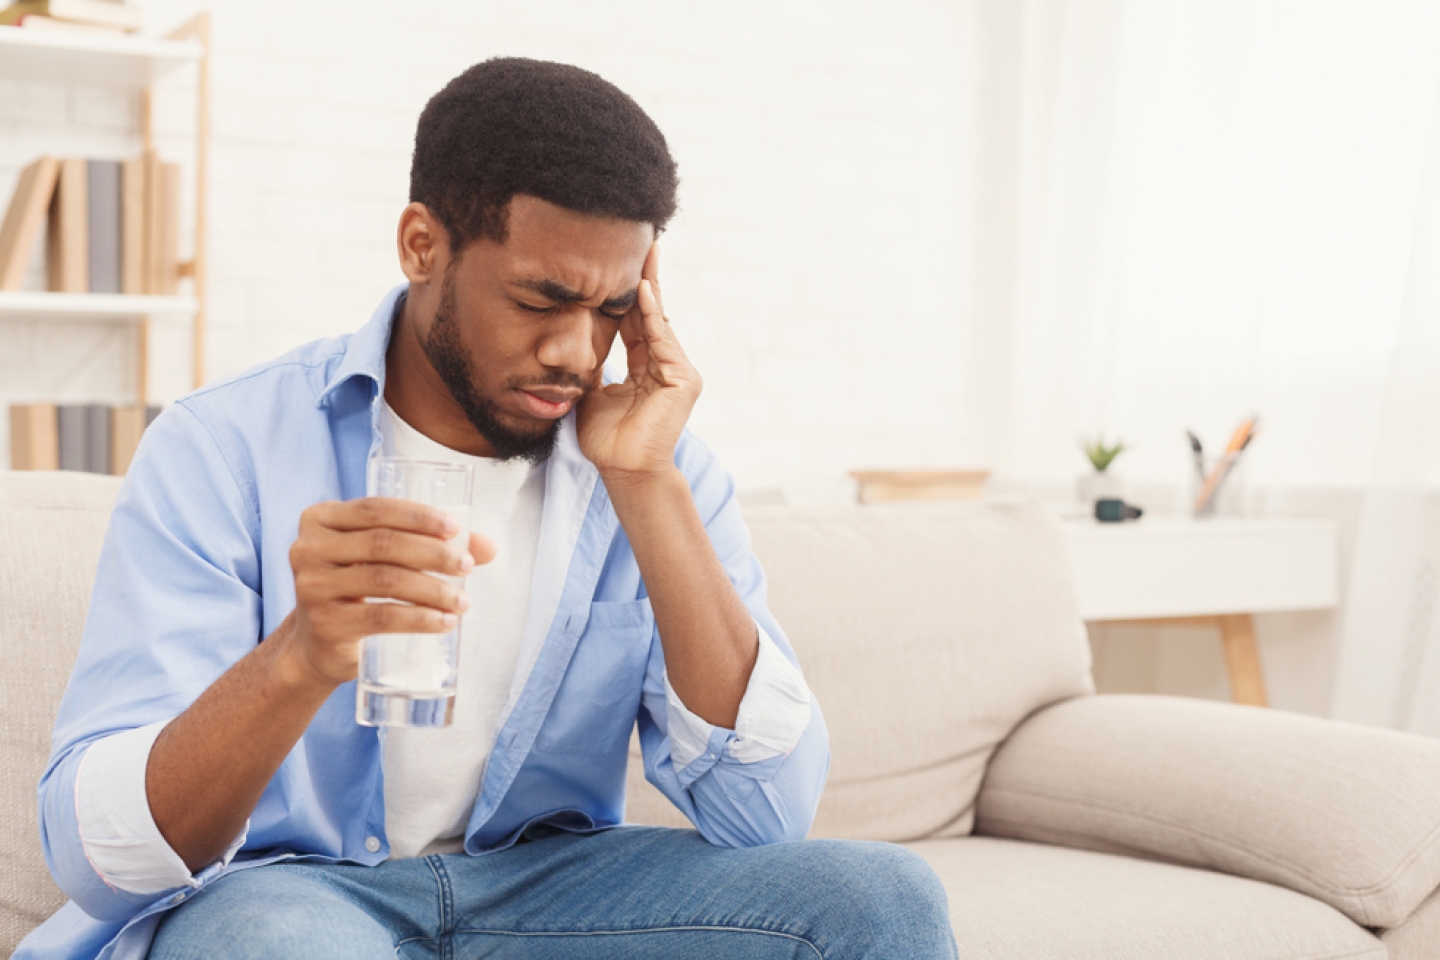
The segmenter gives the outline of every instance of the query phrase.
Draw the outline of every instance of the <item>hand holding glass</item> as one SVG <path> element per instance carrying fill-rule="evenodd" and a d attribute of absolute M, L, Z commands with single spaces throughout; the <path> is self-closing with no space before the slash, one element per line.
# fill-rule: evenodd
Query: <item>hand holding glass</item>
<path fill-rule="evenodd" d="M 461 625 L 458 617 L 454 629 L 440 633 L 407 633 L 375 635 L 362 639 L 357 697 L 357 722 L 364 725 L 381 726 L 444 727 L 451 723 L 458 665 L 458 649 Z M 439 508 L 458 521 L 460 530 L 451 541 L 457 550 L 469 550 L 472 472 L 470 466 L 390 457 L 376 457 L 370 461 L 367 473 L 367 496 L 406 499 Z M 463 589 L 463 578 L 432 574 Z M 400 602 L 376 599 L 369 602 Z"/>

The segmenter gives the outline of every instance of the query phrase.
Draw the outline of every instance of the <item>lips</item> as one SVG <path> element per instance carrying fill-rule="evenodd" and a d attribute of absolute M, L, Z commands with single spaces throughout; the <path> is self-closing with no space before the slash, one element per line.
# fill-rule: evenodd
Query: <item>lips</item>
<path fill-rule="evenodd" d="M 522 406 L 534 418 L 551 420 L 561 418 L 567 414 L 581 395 L 581 391 L 552 388 L 537 388 L 532 390 L 516 389 L 515 392 Z"/>

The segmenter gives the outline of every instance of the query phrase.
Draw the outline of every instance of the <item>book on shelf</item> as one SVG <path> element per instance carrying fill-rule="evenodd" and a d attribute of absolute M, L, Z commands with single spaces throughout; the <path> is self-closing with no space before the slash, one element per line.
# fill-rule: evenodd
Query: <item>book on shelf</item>
<path fill-rule="evenodd" d="M 42 31 L 54 33 L 113 36 L 130 32 L 124 28 L 103 24 L 63 20 L 41 15 L 28 14 L 22 16 L 12 25 L 32 31 Z"/>
<path fill-rule="evenodd" d="M 861 470 L 849 472 L 858 482 L 857 487 L 858 501 L 863 504 L 897 501 L 932 500 L 968 500 L 983 497 L 989 473 L 982 470 Z"/>
<path fill-rule="evenodd" d="M 33 28 L 30 18 L 42 18 L 63 23 L 130 31 L 139 30 L 143 21 L 143 11 L 141 7 L 125 0 L 20 0 L 10 6 L 0 10 L 0 24 Z"/>
<path fill-rule="evenodd" d="M 125 474 L 138 446 L 143 432 L 159 413 L 159 407 L 126 406 L 109 408 L 111 420 L 111 435 L 109 473 L 116 476 Z"/>
<path fill-rule="evenodd" d="M 55 404 L 30 404 L 10 406 L 10 436 L 11 468 L 17 470 L 59 470 L 57 412 Z"/>
<path fill-rule="evenodd" d="M 0 229 L 0 290 L 19 290 L 38 236 L 40 224 L 48 209 L 46 252 L 47 288 L 55 292 L 78 293 L 175 294 L 178 290 L 179 272 L 181 168 L 150 153 L 125 161 L 105 159 L 41 158 L 23 170 Z"/>
<path fill-rule="evenodd" d="M 112 425 L 111 411 L 109 407 L 97 404 L 84 405 L 85 423 L 85 452 L 84 471 L 95 473 L 109 473 L 111 469 Z"/>
<path fill-rule="evenodd" d="M 144 263 L 146 223 L 146 162 L 143 157 L 123 160 L 121 172 L 121 292 L 128 294 L 140 294 L 146 291 L 146 272 Z"/>
<path fill-rule="evenodd" d="M 22 171 L 4 219 L 0 226 L 0 290 L 18 290 L 22 283 L 25 270 L 53 197 L 60 164 L 54 157 L 43 157 L 30 164 Z"/>
<path fill-rule="evenodd" d="M 88 472 L 88 431 L 89 423 L 85 405 L 63 404 L 56 406 L 57 419 L 58 469 L 67 471 Z"/>
<path fill-rule="evenodd" d="M 160 412 L 159 406 L 113 406 L 98 404 L 37 404 L 10 406 L 10 444 L 11 470 L 66 470 L 118 475 L 125 474 L 137 448 L 144 430 Z"/>
<path fill-rule="evenodd" d="M 87 160 L 87 241 L 88 293 L 122 293 L 122 225 L 121 162 L 109 160 Z"/>
<path fill-rule="evenodd" d="M 60 161 L 60 170 L 51 204 L 47 242 L 47 286 L 52 292 L 83 293 L 88 290 L 88 232 L 87 163 L 82 159 L 68 158 Z"/>
<path fill-rule="evenodd" d="M 146 247 L 142 260 L 147 277 L 147 292 L 158 294 L 173 294 L 178 290 L 179 270 L 179 231 L 180 175 L 178 164 L 160 162 L 152 152 L 142 158 L 145 168 L 146 226 Z"/>

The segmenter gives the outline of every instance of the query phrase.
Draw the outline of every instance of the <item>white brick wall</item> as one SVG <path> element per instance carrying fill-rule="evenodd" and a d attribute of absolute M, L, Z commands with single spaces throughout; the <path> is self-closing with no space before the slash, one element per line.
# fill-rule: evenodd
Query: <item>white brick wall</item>
<path fill-rule="evenodd" d="M 969 3 L 904 0 L 883 5 L 802 0 L 703 7 L 643 0 L 599 4 L 569 0 L 500 5 L 438 0 L 406 4 L 328 0 L 221 0 L 211 5 L 214 30 L 209 375 L 226 376 L 306 340 L 356 328 L 398 275 L 393 248 L 394 221 L 404 203 L 414 122 L 426 99 L 463 68 L 490 55 L 510 54 L 568 61 L 600 72 L 634 96 L 664 129 L 682 169 L 682 210 L 664 241 L 663 279 L 668 307 L 708 387 L 691 423 L 749 489 L 784 486 L 794 499 L 847 497 L 846 470 L 860 466 L 971 466 L 983 454 L 971 299 L 972 67 Z M 41 152 L 123 153 L 135 150 L 135 104 L 102 91 L 21 85 L 0 89 L 0 191 L 7 192 L 20 165 Z M 0 398 L 120 401 L 132 390 L 125 334 L 72 330 L 57 335 L 28 323 L 0 328 Z M 177 80 L 157 97 L 157 123 L 179 159 L 192 106 L 186 80 Z M 158 334 L 155 390 L 170 398 L 186 387 L 184 329 Z M 146 5 L 152 29 L 168 29 L 199 5 L 154 0 Z"/>

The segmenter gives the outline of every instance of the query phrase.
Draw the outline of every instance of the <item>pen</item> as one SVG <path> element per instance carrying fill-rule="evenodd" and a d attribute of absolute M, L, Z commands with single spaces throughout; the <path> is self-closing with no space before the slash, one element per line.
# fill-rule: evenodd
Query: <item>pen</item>
<path fill-rule="evenodd" d="M 1199 481 L 1203 484 L 1206 478 L 1205 475 L 1203 451 L 1203 446 L 1199 438 L 1193 431 L 1187 430 L 1187 434 L 1192 451 L 1196 471 Z"/>

